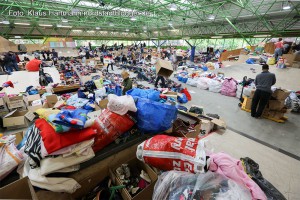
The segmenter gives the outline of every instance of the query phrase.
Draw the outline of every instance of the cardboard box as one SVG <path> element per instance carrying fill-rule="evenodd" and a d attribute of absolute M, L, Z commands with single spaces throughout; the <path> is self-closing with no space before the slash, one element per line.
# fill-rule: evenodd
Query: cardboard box
<path fill-rule="evenodd" d="M 194 125 L 194 131 L 192 131 L 186 134 L 185 136 L 191 138 L 195 138 L 199 137 L 200 132 L 201 128 L 201 120 L 198 118 L 192 115 L 191 115 L 188 113 L 181 111 L 179 111 L 177 117 L 178 118 L 186 122 L 190 122 L 189 123 Z"/>
<path fill-rule="evenodd" d="M 46 97 L 48 108 L 53 108 L 56 103 L 57 103 L 58 99 L 57 95 L 50 95 L 46 96 Z"/>
<path fill-rule="evenodd" d="M 18 108 L 22 108 L 22 106 L 25 110 L 26 109 L 25 102 L 24 104 L 23 96 L 17 96 L 13 97 L 4 97 L 5 100 L 7 104 L 8 109 L 10 110 Z"/>
<path fill-rule="evenodd" d="M 102 109 L 106 109 L 107 108 L 108 100 L 109 99 L 104 99 L 100 101 L 99 102 L 99 107 Z"/>
<path fill-rule="evenodd" d="M 255 89 L 251 90 L 251 92 L 249 98 L 251 98 L 252 99 L 256 90 Z"/>
<path fill-rule="evenodd" d="M 177 99 L 178 93 L 176 92 L 165 92 L 167 93 L 164 93 L 162 94 L 168 97 L 171 97 Z"/>
<path fill-rule="evenodd" d="M 121 189 L 121 196 L 122 196 L 124 200 L 140 200 L 144 199 L 144 200 L 148 199 L 152 199 L 153 189 L 154 191 L 154 186 L 157 180 L 157 175 L 150 166 L 140 161 L 136 158 L 135 158 L 125 163 L 129 165 L 129 167 L 131 171 L 131 174 L 140 174 L 140 171 L 143 170 L 148 174 L 151 180 L 151 183 L 145 188 L 133 197 L 130 194 L 126 188 Z M 109 171 L 112 181 L 115 185 L 123 185 L 121 181 L 117 176 L 115 170 L 121 165 L 117 165 L 109 170 Z"/>
<path fill-rule="evenodd" d="M 284 100 L 289 96 L 290 92 L 288 90 L 282 89 L 277 89 L 277 91 L 276 89 L 272 95 L 272 97 L 274 97 L 276 99 L 281 101 Z"/>
<path fill-rule="evenodd" d="M 282 119 L 284 117 L 284 113 L 280 112 L 276 112 L 275 110 L 274 117 L 276 119 Z"/>
<path fill-rule="evenodd" d="M 268 107 L 270 110 L 279 111 L 283 109 L 285 105 L 284 106 L 285 102 L 283 101 L 273 100 L 269 100 L 269 105 Z"/>
<path fill-rule="evenodd" d="M 167 78 L 171 76 L 173 73 L 173 67 L 170 61 L 169 61 L 158 59 L 156 63 L 156 72 L 157 74 Z"/>
<path fill-rule="evenodd" d="M 39 109 L 43 107 L 42 105 L 42 102 L 39 94 L 35 94 L 37 95 L 30 95 L 25 98 L 25 100 L 28 110 L 33 111 L 31 112 L 35 112 L 38 108 Z"/>
<path fill-rule="evenodd" d="M 14 182 L 1 188 L 0 189 L 0 195 L 1 199 L 27 199 L 38 200 L 34 189 L 32 186 L 28 177 L 25 177 Z"/>
<path fill-rule="evenodd" d="M 15 110 L 4 116 L 3 121 L 3 127 L 8 127 L 6 128 L 15 129 L 25 127 L 27 127 L 29 123 L 28 124 L 28 119 L 24 116 L 29 112 L 27 111 L 21 111 Z"/>

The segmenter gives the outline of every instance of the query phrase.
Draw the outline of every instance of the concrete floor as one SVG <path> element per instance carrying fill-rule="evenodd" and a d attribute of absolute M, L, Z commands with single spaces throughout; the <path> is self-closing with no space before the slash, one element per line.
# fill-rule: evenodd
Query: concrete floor
<path fill-rule="evenodd" d="M 299 160 L 300 160 L 300 131 L 299 114 L 290 113 L 285 115 L 289 118 L 285 123 L 278 123 L 265 119 L 255 119 L 250 116 L 250 113 L 243 111 L 238 107 L 239 100 L 237 98 L 224 96 L 219 93 L 214 93 L 194 87 L 183 84 L 191 93 L 193 100 L 183 105 L 189 108 L 190 106 L 195 105 L 203 106 L 205 113 L 212 113 L 219 114 L 224 119 L 227 124 L 229 129 L 235 132 L 255 140 L 276 150 L 282 152 Z M 296 90 L 294 91 L 300 90 L 299 84 L 300 76 L 300 69 L 293 68 L 285 69 L 278 69 L 274 66 L 270 66 L 270 71 L 276 74 L 277 82 L 275 86 L 287 89 Z M 214 72 L 224 72 L 226 77 L 233 77 L 236 79 L 242 79 L 245 75 L 251 78 L 255 78 L 256 75 L 261 72 L 261 65 L 236 64 L 225 68 L 214 70 Z M 153 86 L 145 82 L 141 82 L 146 86 L 149 86 L 153 88 Z M 255 68 L 257 73 L 252 73 L 251 68 Z M 121 73 L 121 69 L 114 72 L 117 73 Z M 133 73 L 130 73 L 132 77 L 137 75 Z"/>

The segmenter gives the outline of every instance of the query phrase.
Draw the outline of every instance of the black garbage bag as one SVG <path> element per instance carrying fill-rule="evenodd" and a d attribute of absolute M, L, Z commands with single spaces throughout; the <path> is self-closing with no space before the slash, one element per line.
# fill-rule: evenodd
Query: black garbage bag
<path fill-rule="evenodd" d="M 250 158 L 246 157 L 240 159 L 243 163 L 246 172 L 259 187 L 264 191 L 266 195 L 268 200 L 286 200 L 286 198 L 269 182 L 265 179 L 259 169 L 259 165 L 253 160 Z"/>

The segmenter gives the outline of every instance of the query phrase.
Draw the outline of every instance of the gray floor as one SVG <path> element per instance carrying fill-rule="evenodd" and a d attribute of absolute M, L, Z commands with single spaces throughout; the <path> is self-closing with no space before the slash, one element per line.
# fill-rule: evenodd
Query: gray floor
<path fill-rule="evenodd" d="M 192 92 L 192 101 L 184 105 L 189 108 L 192 105 L 196 105 L 203 106 L 205 113 L 214 113 L 218 114 L 226 121 L 228 128 L 236 132 L 257 140 L 266 145 L 295 158 L 300 160 L 300 122 L 299 124 L 300 115 L 291 113 L 286 115 L 289 119 L 284 123 L 278 123 L 265 119 L 255 119 L 250 116 L 250 113 L 243 111 L 238 107 L 239 100 L 237 98 L 224 96 L 218 93 L 213 93 L 183 84 Z M 299 86 L 300 74 L 300 69 L 291 68 L 289 69 L 278 69 L 273 66 L 272 65 L 270 71 L 276 74 L 277 78 L 276 86 L 293 90 L 300 90 Z M 261 66 L 259 65 L 238 64 L 226 68 L 215 70 L 215 72 L 219 71 L 225 73 L 225 76 L 241 79 L 246 75 L 249 77 L 254 78 L 261 70 Z M 251 68 L 255 68 L 257 73 L 252 73 Z M 132 72 L 130 76 L 136 76 Z M 148 85 L 146 82 L 142 84 Z"/>

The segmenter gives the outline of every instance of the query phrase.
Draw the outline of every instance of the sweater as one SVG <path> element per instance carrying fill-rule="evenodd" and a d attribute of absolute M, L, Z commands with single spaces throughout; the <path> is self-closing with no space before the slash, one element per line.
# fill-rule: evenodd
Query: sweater
<path fill-rule="evenodd" d="M 124 79 L 122 84 L 124 87 L 122 93 L 122 95 L 125 95 L 128 90 L 132 89 L 132 82 L 130 78 L 129 77 Z"/>
<path fill-rule="evenodd" d="M 276 79 L 275 74 L 271 73 L 268 71 L 264 71 L 256 76 L 255 83 L 257 89 L 263 91 L 267 92 L 272 93 L 271 86 L 275 84 L 276 83 Z"/>

